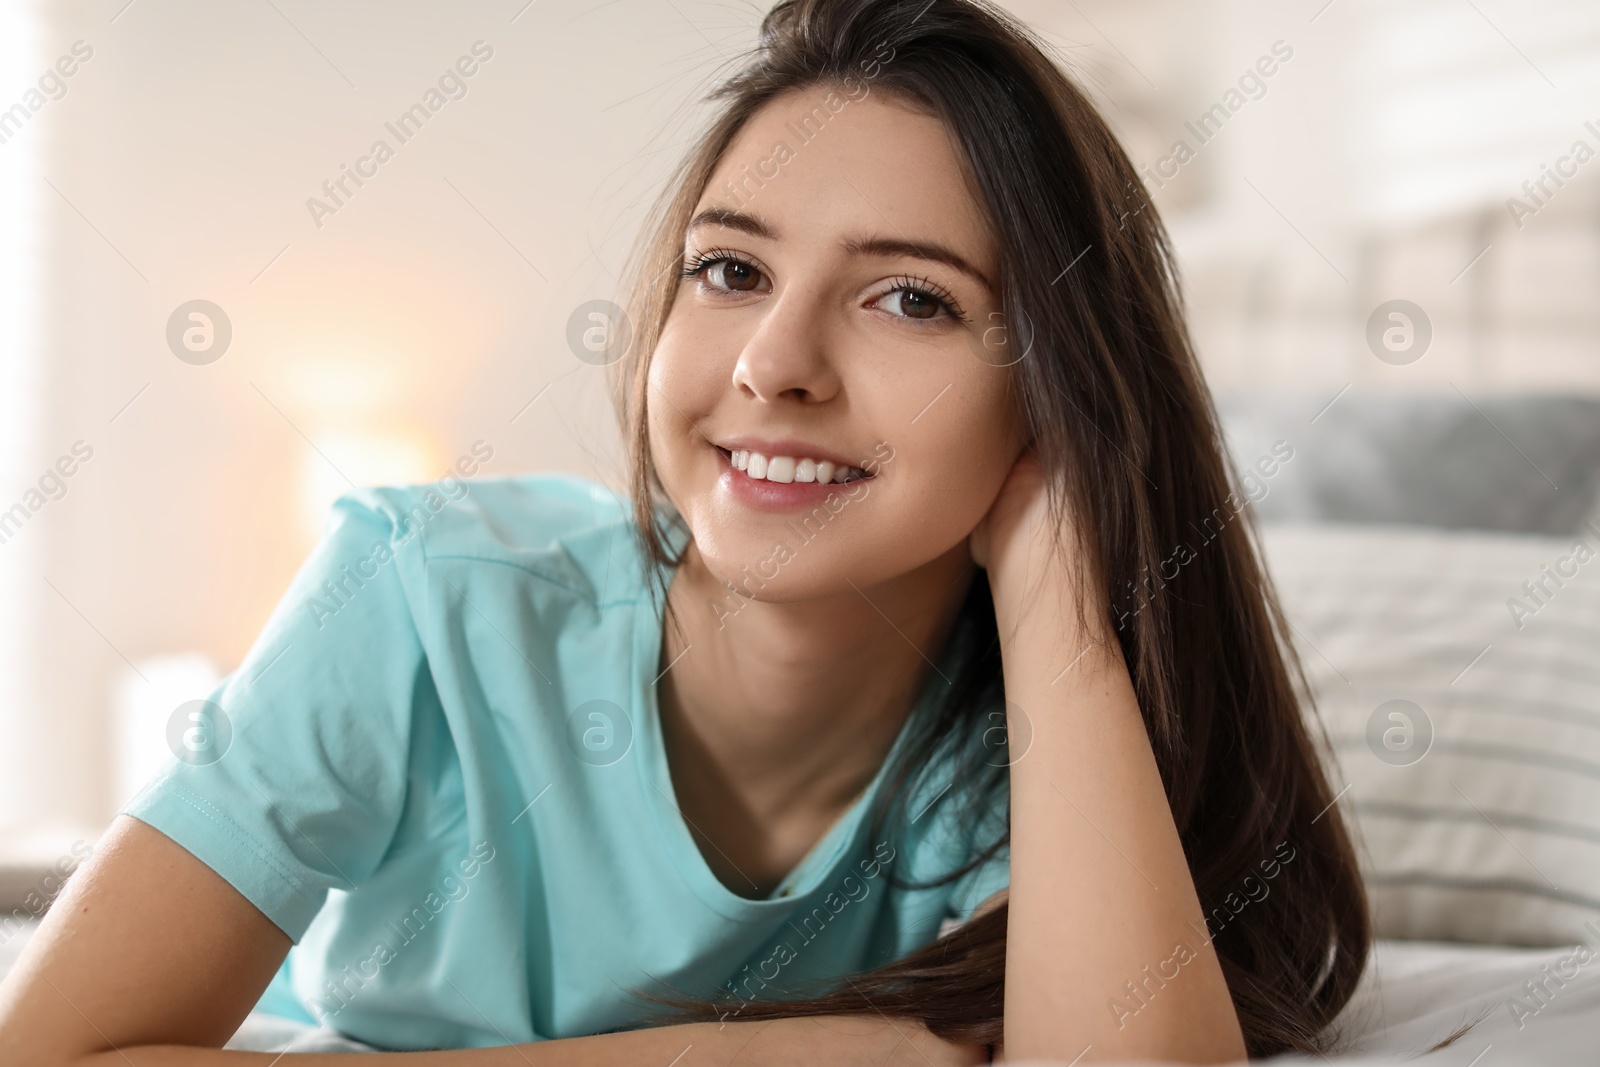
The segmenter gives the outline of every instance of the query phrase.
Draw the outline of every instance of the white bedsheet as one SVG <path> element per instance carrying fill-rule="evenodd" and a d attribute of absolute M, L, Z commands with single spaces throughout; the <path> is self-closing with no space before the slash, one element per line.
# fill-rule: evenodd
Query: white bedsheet
<path fill-rule="evenodd" d="M 1571 1064 L 1600 1062 L 1600 955 L 1579 967 L 1572 948 L 1522 949 L 1470 944 L 1379 940 L 1372 964 L 1336 1026 L 1349 1043 L 1335 1062 L 1384 1064 L 1412 1062 L 1498 1067 L 1505 1064 Z M 1416 1055 L 1473 1020 L 1481 1020 L 1451 1045 L 1427 1055 Z M 1544 984 L 1543 1004 L 1524 988 L 1529 981 Z M 1293 1057 L 1277 1057 L 1269 1063 L 1301 1062 Z"/>
<path fill-rule="evenodd" d="M 1396 1067 L 1401 1063 L 1463 1067 L 1600 1063 L 1600 955 L 1574 972 L 1573 948 L 1521 949 L 1482 945 L 1380 940 L 1357 992 L 1336 1025 L 1343 1044 L 1327 1058 L 1283 1056 L 1264 1061 L 1275 1065 L 1335 1063 L 1341 1067 Z M 268 1051 L 361 1051 L 365 1047 L 330 1031 L 255 1013 L 248 1017 L 227 1047 Z M 24 932 L 0 948 L 0 975 L 8 968 L 28 936 Z M 1423 1055 L 1418 1054 L 1472 1020 L 1481 1020 L 1451 1046 Z M 1545 982 L 1544 1003 L 1530 997 L 1523 984 Z M 1509 1005 L 1514 997 L 1524 1006 L 1518 1013 Z"/>

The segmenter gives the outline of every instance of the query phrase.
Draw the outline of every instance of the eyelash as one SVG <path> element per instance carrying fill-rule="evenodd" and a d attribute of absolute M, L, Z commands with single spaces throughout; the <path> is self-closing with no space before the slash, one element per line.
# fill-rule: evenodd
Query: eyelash
<path fill-rule="evenodd" d="M 912 275 L 900 275 L 892 279 L 894 285 L 879 296 L 878 300 L 897 292 L 907 292 L 934 301 L 951 317 L 962 323 L 967 323 L 969 319 L 953 296 L 947 290 L 926 278 Z M 738 263 L 759 271 L 759 267 L 747 258 L 733 251 L 724 249 L 711 249 L 703 252 L 697 251 L 691 256 L 690 263 L 681 269 L 680 274 L 684 278 L 700 276 L 710 267 L 722 262 Z M 897 316 L 918 323 L 934 321 L 930 319 L 916 319 L 909 316 Z"/>

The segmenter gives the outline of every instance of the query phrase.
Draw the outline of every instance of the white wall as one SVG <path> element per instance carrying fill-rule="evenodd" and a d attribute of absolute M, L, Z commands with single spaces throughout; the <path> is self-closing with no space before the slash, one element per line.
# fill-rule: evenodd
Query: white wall
<path fill-rule="evenodd" d="M 0 173 L 0 204 L 5 222 L 0 242 L 0 512 L 10 507 L 24 487 L 39 475 L 44 363 L 40 358 L 39 265 L 45 261 L 40 203 L 41 195 L 52 195 L 36 176 L 49 130 L 36 128 L 32 112 L 8 115 L 15 96 L 0 100 Z M 11 812 L 36 824 L 48 815 L 49 805 L 30 772 L 37 751 L 48 746 L 49 733 L 31 665 L 37 660 L 37 630 L 31 621 L 37 615 L 40 592 L 48 592 L 38 573 L 40 541 L 5 523 L 0 515 L 0 708 L 5 709 L 6 728 L 0 743 L 0 813 Z M 41 12 L 35 3 L 0 5 L 0 71 L 37 75 L 43 49 Z M 9 94 L 22 79 L 7 78 L 4 91 Z"/>

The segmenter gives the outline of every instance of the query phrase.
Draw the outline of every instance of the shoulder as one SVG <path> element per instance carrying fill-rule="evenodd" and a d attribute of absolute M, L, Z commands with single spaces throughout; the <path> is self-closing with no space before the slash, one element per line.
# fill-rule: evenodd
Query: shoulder
<path fill-rule="evenodd" d="M 425 569 L 470 563 L 511 569 L 596 603 L 644 584 L 646 565 L 634 523 L 630 498 L 599 482 L 571 474 L 543 472 L 469 478 L 447 476 L 439 481 L 357 488 L 336 500 L 330 525 L 350 524 L 376 534 L 398 558 L 409 556 Z"/>

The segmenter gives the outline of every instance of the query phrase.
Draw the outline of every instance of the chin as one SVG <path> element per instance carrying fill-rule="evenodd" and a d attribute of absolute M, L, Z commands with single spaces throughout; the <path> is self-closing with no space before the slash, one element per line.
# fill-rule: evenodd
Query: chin
<path fill-rule="evenodd" d="M 743 521 L 691 524 L 698 554 L 709 572 L 724 585 L 731 585 L 742 595 L 762 601 L 791 602 L 850 588 L 847 579 L 855 580 L 854 570 L 861 562 L 860 553 L 844 538 L 826 538 L 834 544 L 808 542 L 791 518 L 742 516 Z"/>
<path fill-rule="evenodd" d="M 841 597 L 856 599 L 873 588 L 906 577 L 944 555 L 950 547 L 893 535 L 890 524 L 858 522 L 848 528 L 826 529 L 807 540 L 799 528 L 789 528 L 780 522 L 775 530 L 762 523 L 763 533 L 735 533 L 725 528 L 710 530 L 703 541 L 696 530 L 696 550 L 708 571 L 725 588 L 730 585 L 741 596 L 761 602 L 790 604 Z"/>

